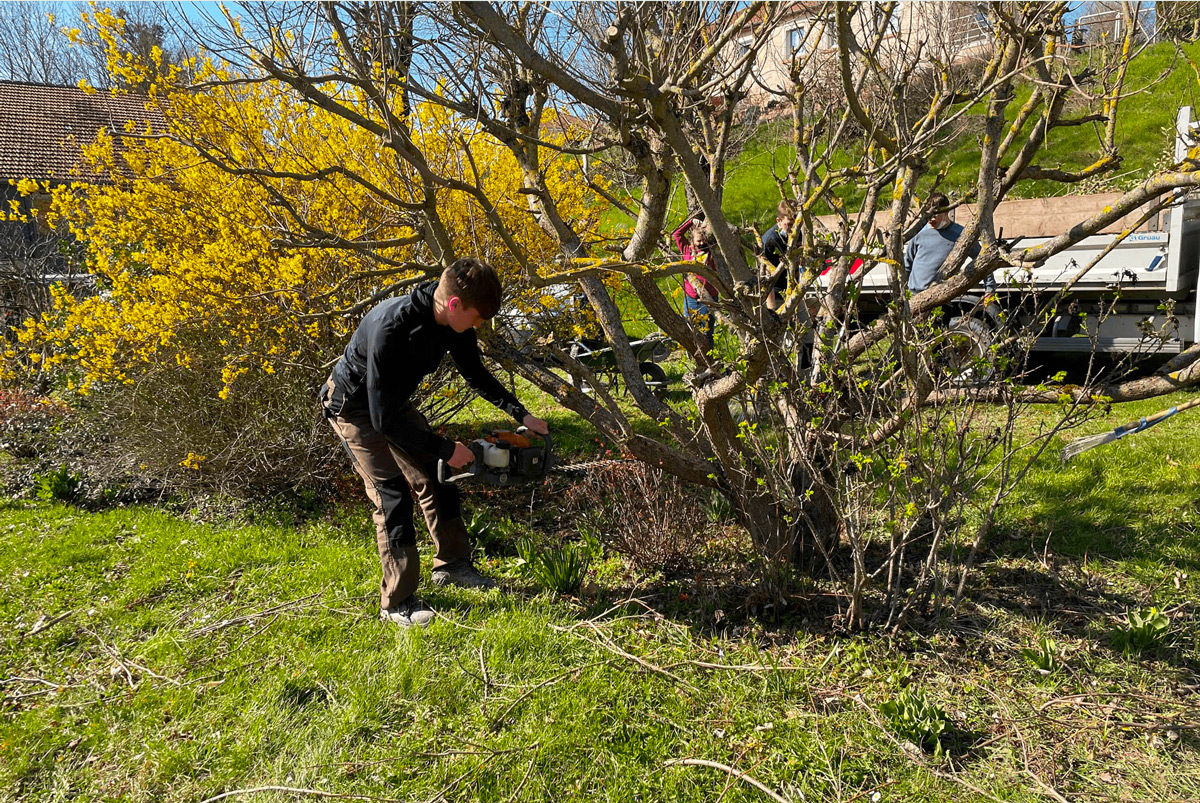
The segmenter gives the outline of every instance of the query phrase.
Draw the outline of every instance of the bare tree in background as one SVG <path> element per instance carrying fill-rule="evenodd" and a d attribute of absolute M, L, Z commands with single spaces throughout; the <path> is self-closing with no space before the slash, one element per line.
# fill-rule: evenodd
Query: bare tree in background
<path fill-rule="evenodd" d="M 9 1 L 0 2 L 0 79 L 56 85 L 75 85 L 83 81 L 96 88 L 111 88 L 114 80 L 106 68 L 105 50 L 103 44 L 82 38 L 76 43 L 71 42 L 65 31 L 82 28 L 81 15 L 93 11 L 87 2 L 13 2 Z M 178 35 L 184 30 L 194 31 L 195 25 L 183 19 L 173 19 L 168 4 L 159 2 L 137 2 L 113 6 L 114 13 L 126 23 L 121 35 L 124 48 L 147 63 L 155 46 L 164 52 L 163 65 L 181 65 L 186 55 Z"/>
<path fill-rule="evenodd" d="M 757 547 L 762 575 L 777 592 L 785 586 L 790 568 L 819 556 L 848 594 L 847 623 L 895 623 L 924 604 L 963 594 L 970 562 L 987 544 L 993 515 L 1056 432 L 1078 420 L 1097 395 L 1120 400 L 1167 392 L 1200 379 L 1200 349 L 1194 347 L 1171 362 L 1172 373 L 1133 383 L 1026 391 L 1011 380 L 980 389 L 965 386 L 963 374 L 997 359 L 994 344 L 947 332 L 936 311 L 956 306 L 989 273 L 1035 265 L 1132 211 L 1200 182 L 1194 159 L 1166 166 L 1104 211 L 1037 247 L 1017 248 L 998 238 L 994 209 L 1020 182 L 1036 178 L 1070 185 L 1120 166 L 1115 132 L 1134 40 L 1118 42 L 1097 67 L 1066 55 L 1065 3 L 990 3 L 976 6 L 985 21 L 977 71 L 943 70 L 929 47 L 895 48 L 896 3 L 830 3 L 820 10 L 836 43 L 830 92 L 810 93 L 797 66 L 791 105 L 795 156 L 780 187 L 799 202 L 802 237 L 786 261 L 792 287 L 779 310 L 767 310 L 756 259 L 722 209 L 723 176 L 756 56 L 779 23 L 785 3 L 468 3 L 405 5 L 328 2 L 237 6 L 238 24 L 205 34 L 206 49 L 228 60 L 233 77 L 205 86 L 209 92 L 251 81 L 276 80 L 301 99 L 362 126 L 397 161 L 396 191 L 378 193 L 381 204 L 412 198 L 396 211 L 424 234 L 410 264 L 383 266 L 396 273 L 456 259 L 441 199 L 454 192 L 471 197 L 506 244 L 527 290 L 572 282 L 580 291 L 611 345 L 636 417 L 581 364 L 547 343 L 543 354 L 520 353 L 499 337 L 489 338 L 490 352 L 641 461 L 726 495 Z M 532 264 L 505 229 L 480 181 L 462 180 L 415 145 L 414 102 L 435 103 L 511 150 L 524 175 L 523 204 L 561 249 L 558 264 Z M 977 210 L 936 285 L 908 295 L 900 266 L 905 245 L 928 213 L 915 194 L 945 176 L 936 155 L 972 109 L 983 110 L 976 176 L 967 194 Z M 587 240 L 547 188 L 546 173 L 559 158 L 620 165 L 636 188 L 625 195 L 594 181 L 595 200 L 628 212 L 629 231 Z M 664 401 L 644 383 L 614 290 L 635 298 L 648 317 L 687 352 L 689 400 Z M 701 273 L 720 291 L 717 306 L 735 345 L 714 354 L 678 305 L 679 276 Z M 707 218 L 716 258 L 704 263 L 682 263 L 667 240 L 672 199 L 682 186 Z M 1074 172 L 1038 163 L 1048 137 L 1056 128 L 1087 123 L 1098 130 L 1097 159 Z M 294 207 L 282 236 L 353 246 Z M 892 298 L 874 311 L 862 302 L 862 261 L 890 277 Z M 1027 403 L 1060 399 L 1063 411 L 1032 431 L 1019 425 Z M 272 173 L 225 150 L 225 167 L 270 185 Z M 566 143 L 546 136 L 550 119 L 579 121 Z M 824 229 L 814 215 L 822 207 L 834 210 L 840 223 Z M 197 151 L 213 156 L 213 144 L 181 131 Z M 968 357 L 955 368 L 945 363 L 966 339 Z M 347 100 L 351 93 L 368 99 L 369 115 Z M 1039 324 L 1040 300 L 1027 321 L 1029 335 Z M 968 264 L 968 246 L 977 240 L 983 252 Z M 1032 87 L 1028 101 L 1016 103 L 1018 86 Z"/>
<path fill-rule="evenodd" d="M 70 254 L 70 240 L 32 220 L 0 222 L 0 313 L 3 331 L 8 335 L 9 327 L 17 325 L 28 318 L 39 316 L 53 307 L 50 286 L 54 282 L 63 283 L 77 292 L 91 285 L 91 277 Z"/>
<path fill-rule="evenodd" d="M 1179 2 L 1159 3 L 1155 4 L 1156 29 L 1160 37 L 1189 42 L 1200 38 L 1200 3 L 1195 0 L 1180 0 Z"/>
<path fill-rule="evenodd" d="M 74 85 L 83 78 L 101 86 L 108 80 L 101 61 L 97 62 L 87 50 L 72 46 L 60 29 L 77 25 L 79 10 L 77 3 L 43 2 L 1 2 L 0 7 L 0 79 L 59 85 Z"/>

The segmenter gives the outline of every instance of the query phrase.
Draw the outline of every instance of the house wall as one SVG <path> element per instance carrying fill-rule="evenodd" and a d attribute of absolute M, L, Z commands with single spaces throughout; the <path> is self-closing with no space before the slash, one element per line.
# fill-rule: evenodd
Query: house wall
<path fill-rule="evenodd" d="M 984 18 L 976 13 L 974 4 L 969 2 L 923 2 L 910 0 L 901 3 L 880 49 L 880 57 L 884 65 L 900 66 L 919 56 L 924 64 L 951 64 L 985 57 L 991 53 L 991 37 Z M 804 66 L 802 78 L 815 81 L 827 80 L 838 59 L 832 19 L 818 17 L 819 6 L 802 7 L 777 25 L 757 55 L 748 100 L 755 105 L 764 106 L 785 96 L 791 86 L 792 59 L 799 58 Z M 734 63 L 754 37 L 749 28 L 726 47 L 724 57 L 727 63 Z M 874 35 L 867 29 L 868 21 L 857 15 L 853 24 L 856 41 L 865 45 Z"/>

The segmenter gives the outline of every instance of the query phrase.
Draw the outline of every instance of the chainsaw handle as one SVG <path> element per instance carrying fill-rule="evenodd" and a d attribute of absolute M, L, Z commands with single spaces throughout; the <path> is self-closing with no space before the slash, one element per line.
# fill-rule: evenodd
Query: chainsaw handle
<path fill-rule="evenodd" d="M 538 477 L 539 479 L 543 478 L 548 474 L 551 467 L 552 459 L 552 443 L 548 427 L 546 435 L 536 435 L 536 437 L 541 438 L 543 443 L 542 469 Z M 517 427 L 516 433 L 523 435 L 529 432 L 528 428 L 524 426 Z"/>
<path fill-rule="evenodd" d="M 455 485 L 462 481 L 478 476 L 485 471 L 483 452 L 476 449 L 474 442 L 471 447 L 475 459 L 459 473 L 453 474 L 454 469 L 443 459 L 438 459 L 437 470 L 437 479 L 440 484 Z M 540 472 L 536 476 L 537 480 L 543 479 L 550 471 L 552 460 L 552 444 L 550 434 L 536 436 L 542 440 L 542 456 Z M 490 484 L 508 485 L 509 476 L 508 469 L 499 472 L 483 473 L 483 480 Z M 524 427 L 519 427 L 515 433 L 524 435 L 528 430 Z M 498 475 L 499 482 L 494 481 Z"/>
<path fill-rule="evenodd" d="M 437 478 L 440 483 L 445 484 L 453 485 L 465 479 L 469 479 L 475 475 L 476 471 L 471 469 L 476 465 L 474 461 L 468 465 L 467 469 L 461 473 L 450 475 L 451 468 L 443 458 L 438 460 Z"/>
<path fill-rule="evenodd" d="M 541 477 L 545 477 L 548 473 L 551 467 L 552 461 L 552 446 L 550 432 L 548 427 L 546 434 L 542 436 L 543 440 L 543 455 Z"/>

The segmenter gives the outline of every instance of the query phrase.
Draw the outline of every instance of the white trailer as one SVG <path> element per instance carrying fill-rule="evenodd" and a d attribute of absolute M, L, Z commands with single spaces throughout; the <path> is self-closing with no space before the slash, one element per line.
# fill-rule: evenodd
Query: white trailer
<path fill-rule="evenodd" d="M 968 314 L 994 323 L 1002 310 L 1026 332 L 1029 325 L 1041 333 L 1031 345 L 1037 351 L 1175 354 L 1200 341 L 1200 318 L 1197 314 L 1197 299 L 1200 294 L 1200 199 L 1180 192 L 1172 206 L 1113 246 L 1122 228 L 1135 222 L 1137 214 L 1125 217 L 1106 232 L 1087 237 L 1030 270 L 1009 268 L 996 271 L 997 299 L 990 309 L 979 304 L 982 295 L 969 295 L 955 301 L 956 315 Z M 1100 210 L 1117 195 L 1110 195 L 1005 202 L 996 210 L 996 221 L 1005 238 L 1020 237 L 1018 248 L 1034 247 Z M 881 299 L 889 293 L 887 267 L 878 263 L 861 278 L 864 299 Z M 1177 117 L 1176 159 L 1183 159 L 1193 126 L 1190 107 L 1183 107 Z M 1061 294 L 1053 317 L 1043 322 L 1032 319 L 1037 303 Z M 1104 253 L 1083 278 L 1071 283 L 1077 274 Z M 970 207 L 960 207 L 958 220 L 971 213 Z"/>

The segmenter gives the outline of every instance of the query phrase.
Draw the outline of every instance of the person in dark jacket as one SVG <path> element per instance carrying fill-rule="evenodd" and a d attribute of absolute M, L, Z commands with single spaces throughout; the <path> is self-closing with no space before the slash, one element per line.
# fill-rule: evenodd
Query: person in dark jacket
<path fill-rule="evenodd" d="M 474 329 L 498 312 L 503 291 L 494 267 L 477 258 L 463 258 L 446 269 L 439 280 L 421 284 L 408 295 L 384 301 L 366 313 L 321 392 L 325 414 L 350 456 L 372 503 L 382 569 L 381 618 L 404 627 L 428 625 L 435 613 L 415 594 L 420 573 L 413 516 L 413 494 L 421 509 L 436 547 L 431 579 L 434 584 L 486 588 L 496 585 L 476 570 L 471 561 L 471 543 L 462 518 L 457 488 L 437 481 L 437 465 L 439 458 L 458 470 L 474 459 L 467 445 L 435 434 L 411 400 L 423 379 L 435 371 L 447 353 L 468 384 L 482 397 L 537 434 L 547 434 L 547 422 L 533 416 L 483 365 Z"/>
<path fill-rule="evenodd" d="M 762 246 L 763 256 L 775 269 L 784 260 L 799 230 L 794 228 L 797 217 L 795 201 L 785 198 L 778 203 L 776 225 L 770 228 L 762 237 Z M 789 282 L 789 275 L 786 271 L 772 284 L 766 303 L 768 309 L 775 310 L 782 304 Z"/>

